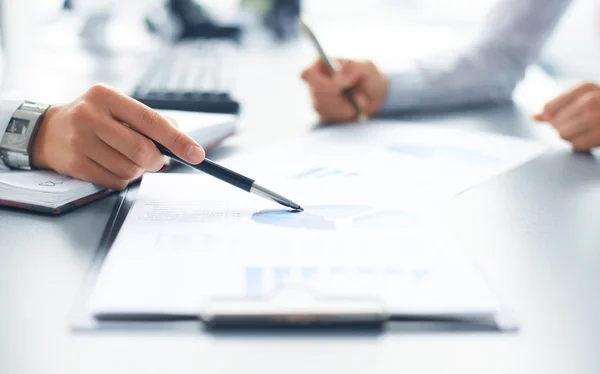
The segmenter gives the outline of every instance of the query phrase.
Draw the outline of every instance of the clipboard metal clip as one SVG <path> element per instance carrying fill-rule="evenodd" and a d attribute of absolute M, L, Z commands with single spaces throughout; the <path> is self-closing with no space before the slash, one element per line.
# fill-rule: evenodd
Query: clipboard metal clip
<path fill-rule="evenodd" d="M 300 327 L 306 326 L 321 327 L 346 325 L 351 326 L 367 325 L 380 326 L 390 318 L 382 302 L 374 297 L 358 295 L 329 295 L 319 294 L 304 286 L 287 285 L 268 294 L 249 296 L 214 297 L 208 300 L 199 316 L 208 328 L 248 326 L 246 327 L 277 326 Z"/>

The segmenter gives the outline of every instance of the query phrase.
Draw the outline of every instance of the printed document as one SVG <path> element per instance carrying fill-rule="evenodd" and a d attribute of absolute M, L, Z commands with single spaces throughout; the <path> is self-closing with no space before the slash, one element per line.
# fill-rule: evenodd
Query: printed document
<path fill-rule="evenodd" d="M 257 152 L 250 156 L 246 154 L 226 160 L 226 166 L 243 171 L 258 180 L 276 184 L 283 180 L 292 181 L 306 181 L 309 188 L 321 184 L 338 184 L 342 193 L 348 184 L 362 184 L 366 193 L 384 194 L 397 203 L 408 204 L 436 204 L 471 188 L 497 175 L 508 171 L 538 156 L 545 150 L 545 146 L 533 141 L 487 133 L 456 130 L 398 121 L 370 121 L 360 124 L 332 126 L 318 130 L 305 137 Z"/>
<path fill-rule="evenodd" d="M 144 177 L 138 196 L 105 260 L 88 304 L 91 313 L 97 316 L 143 315 L 200 316 L 215 300 L 227 297 L 243 300 L 266 300 L 286 289 L 302 289 L 317 298 L 372 298 L 390 314 L 413 316 L 493 316 L 499 309 L 499 303 L 435 210 L 437 203 L 537 156 L 544 149 L 536 143 L 494 135 L 436 129 L 425 126 L 391 126 L 387 124 L 370 123 L 362 126 L 337 127 L 316 132 L 295 141 L 220 162 L 225 166 L 256 179 L 262 185 L 296 201 L 305 208 L 305 212 L 291 212 L 269 201 L 242 191 L 201 173 L 167 175 L 149 174 Z"/>

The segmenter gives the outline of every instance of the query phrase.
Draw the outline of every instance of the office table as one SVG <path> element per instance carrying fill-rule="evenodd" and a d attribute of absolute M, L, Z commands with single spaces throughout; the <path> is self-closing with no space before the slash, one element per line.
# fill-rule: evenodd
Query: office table
<path fill-rule="evenodd" d="M 525 165 L 486 182 L 440 206 L 440 213 L 449 219 L 462 244 L 505 305 L 511 309 L 520 327 L 517 333 L 425 331 L 399 327 L 382 334 L 359 333 L 250 333 L 206 334 L 199 329 L 163 330 L 134 329 L 85 333 L 70 331 L 70 317 L 117 196 L 112 196 L 57 218 L 9 210 L 0 210 L 0 374 L 159 373 L 307 373 L 311 372 L 360 373 L 600 373 L 600 218 L 600 166 L 594 155 L 575 155 L 564 149 L 552 150 Z M 240 135 L 228 142 L 213 155 L 217 159 L 232 152 L 248 151 L 307 132 L 316 121 L 305 88 L 299 80 L 299 70 L 313 55 L 293 43 L 275 48 L 256 43 L 241 55 L 245 68 L 238 72 L 235 92 L 243 104 Z M 521 108 L 511 105 L 493 108 L 474 108 L 462 111 L 407 116 L 402 119 L 458 128 L 501 133 L 535 139 L 541 136 L 539 125 L 533 125 Z M 83 69 L 61 87 L 66 95 L 76 94 L 94 79 L 104 79 L 101 73 L 91 76 Z"/>

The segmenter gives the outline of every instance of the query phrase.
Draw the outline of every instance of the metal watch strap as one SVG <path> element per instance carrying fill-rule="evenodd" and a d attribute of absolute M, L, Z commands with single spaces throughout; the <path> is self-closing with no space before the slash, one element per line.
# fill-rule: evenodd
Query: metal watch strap
<path fill-rule="evenodd" d="M 32 115 L 37 115 L 34 123 L 30 123 L 29 126 L 33 126 L 29 136 L 26 152 L 9 151 L 3 150 L 0 154 L 3 162 L 9 167 L 19 169 L 31 169 L 31 161 L 32 145 L 40 125 L 42 122 L 45 114 L 50 105 L 28 101 L 24 101 L 15 112 L 11 118 L 11 121 L 15 119 L 23 119 L 24 117 L 28 120 L 30 120 Z"/>

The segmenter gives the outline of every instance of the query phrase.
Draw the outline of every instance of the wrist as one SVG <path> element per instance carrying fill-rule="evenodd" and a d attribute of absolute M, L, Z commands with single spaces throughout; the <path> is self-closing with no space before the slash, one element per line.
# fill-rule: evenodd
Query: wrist
<path fill-rule="evenodd" d="M 32 166 L 42 169 L 50 169 L 49 161 L 51 157 L 49 150 L 49 137 L 51 125 L 60 106 L 51 106 L 47 109 L 42 122 L 33 141 L 31 158 Z"/>
<path fill-rule="evenodd" d="M 369 115 L 374 115 L 380 112 L 384 106 L 387 99 L 389 88 L 389 77 L 386 75 L 382 75 L 382 87 L 377 98 L 373 101 L 374 105 L 370 108 Z"/>
<path fill-rule="evenodd" d="M 32 168 L 32 153 L 34 141 L 49 106 L 42 103 L 25 100 L 16 108 L 12 114 L 0 141 L 0 157 L 5 165 L 11 168 L 23 170 L 28 170 Z"/>

